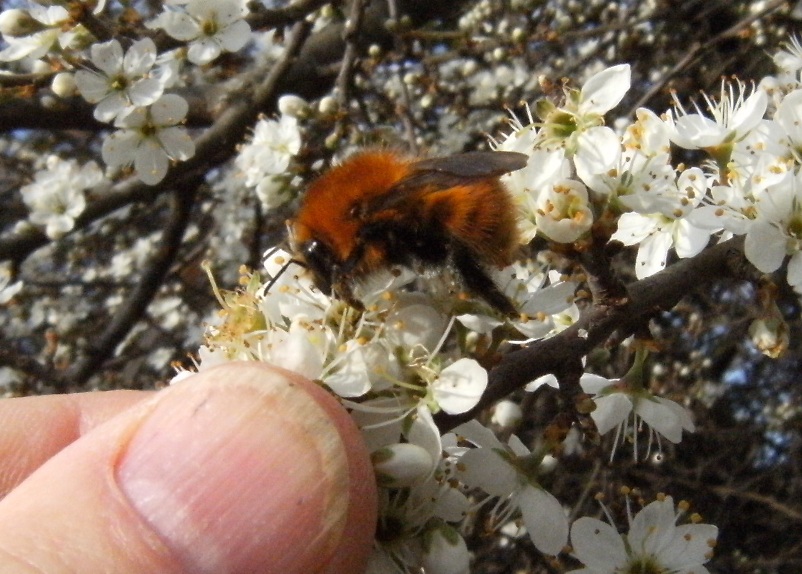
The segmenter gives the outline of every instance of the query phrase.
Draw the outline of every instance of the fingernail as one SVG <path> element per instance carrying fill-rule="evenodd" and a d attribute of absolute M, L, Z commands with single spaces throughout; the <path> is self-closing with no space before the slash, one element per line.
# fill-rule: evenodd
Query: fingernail
<path fill-rule="evenodd" d="M 188 572 L 301 572 L 325 558 L 339 542 L 347 514 L 349 485 L 347 457 L 338 432 L 319 403 L 291 378 L 245 363 L 214 368 L 195 376 L 165 391 L 131 440 L 116 472 L 120 487 L 131 504 Z"/>

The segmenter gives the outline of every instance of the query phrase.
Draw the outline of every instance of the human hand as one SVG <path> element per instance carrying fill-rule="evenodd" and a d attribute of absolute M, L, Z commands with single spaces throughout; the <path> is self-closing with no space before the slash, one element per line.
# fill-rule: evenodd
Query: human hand
<path fill-rule="evenodd" d="M 367 452 L 350 417 L 323 389 L 299 376 L 260 363 L 233 363 L 211 368 L 156 393 L 119 391 L 0 400 L 0 498 L 0 563 L 2 572 L 163 573 L 351 573 L 363 571 L 373 542 L 377 508 L 375 481 Z"/>

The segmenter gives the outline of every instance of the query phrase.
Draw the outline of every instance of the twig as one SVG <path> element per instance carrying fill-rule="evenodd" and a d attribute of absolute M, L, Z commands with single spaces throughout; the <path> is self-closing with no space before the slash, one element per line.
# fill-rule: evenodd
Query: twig
<path fill-rule="evenodd" d="M 248 16 L 247 20 L 253 29 L 268 29 L 286 26 L 290 25 L 306 17 L 313 12 L 329 2 L 331 0 L 295 0 L 284 7 L 277 9 L 265 9 L 261 3 L 254 3 L 256 10 Z"/>
<path fill-rule="evenodd" d="M 412 104 L 411 98 L 408 87 L 403 77 L 404 63 L 408 55 L 408 51 L 406 43 L 401 40 L 397 34 L 394 34 L 394 40 L 395 48 L 398 53 L 403 55 L 396 72 L 396 76 L 398 80 L 400 88 L 402 101 L 401 119 L 404 126 L 405 138 L 407 140 L 410 152 L 413 156 L 418 154 L 418 148 L 415 133 L 414 124 L 410 115 Z M 391 20 L 398 22 L 400 17 L 396 0 L 387 0 L 388 9 Z"/>
<path fill-rule="evenodd" d="M 57 384 L 61 391 L 69 387 L 80 387 L 106 359 L 110 357 L 116 348 L 142 316 L 153 299 L 177 256 L 189 221 L 197 187 L 203 179 L 199 177 L 193 190 L 189 193 L 174 192 L 171 199 L 172 203 L 169 221 L 160 239 L 160 247 L 154 255 L 134 288 L 103 332 L 97 339 L 90 342 L 84 356 L 67 373 Z"/>
<path fill-rule="evenodd" d="M 743 259 L 743 237 L 738 237 L 710 248 L 693 258 L 683 260 L 656 274 L 628 286 L 629 299 L 625 304 L 618 306 L 599 305 L 589 308 L 575 324 L 553 337 L 537 341 L 524 348 L 508 353 L 490 373 L 488 388 L 475 408 L 460 415 L 437 414 L 434 419 L 441 431 L 445 431 L 473 418 L 484 409 L 540 376 L 551 373 L 560 373 L 562 369 L 583 357 L 614 334 L 621 338 L 627 333 L 631 333 L 661 309 L 670 309 L 684 296 L 699 287 L 729 275 L 732 266 Z"/>
<path fill-rule="evenodd" d="M 659 82 L 655 83 L 630 109 L 626 116 L 631 118 L 637 109 L 644 106 L 651 98 L 664 89 L 668 82 L 678 74 L 693 61 L 699 57 L 719 43 L 737 36 L 742 29 L 771 12 L 789 3 L 787 0 L 774 0 L 760 11 L 747 17 L 703 43 L 696 43 L 690 46 L 686 55 L 667 72 L 662 75 Z"/>
<path fill-rule="evenodd" d="M 343 32 L 343 39 L 345 43 L 345 48 L 338 76 L 335 83 L 335 88 L 340 109 L 345 110 L 348 104 L 358 51 L 358 40 L 365 10 L 370 0 L 352 0 L 349 14 Z"/>

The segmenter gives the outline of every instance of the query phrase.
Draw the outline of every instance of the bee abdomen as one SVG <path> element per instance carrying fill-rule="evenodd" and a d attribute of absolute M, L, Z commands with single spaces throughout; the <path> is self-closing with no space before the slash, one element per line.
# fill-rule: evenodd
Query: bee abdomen
<path fill-rule="evenodd" d="M 518 235 L 514 209 L 511 199 L 497 180 L 487 180 L 470 186 L 457 186 L 429 196 L 429 202 L 423 219 L 424 225 L 444 229 L 452 239 L 470 248 L 483 262 L 495 265 L 506 265 L 510 263 L 512 253 L 518 242 Z"/>

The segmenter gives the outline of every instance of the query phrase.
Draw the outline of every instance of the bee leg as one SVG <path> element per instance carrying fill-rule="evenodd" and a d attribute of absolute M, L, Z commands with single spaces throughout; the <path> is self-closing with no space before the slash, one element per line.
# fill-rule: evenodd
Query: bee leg
<path fill-rule="evenodd" d="M 520 313 L 509 299 L 498 287 L 476 259 L 467 248 L 457 244 L 453 250 L 453 262 L 462 279 L 469 290 L 480 297 L 497 310 L 509 317 L 518 317 Z"/>
<path fill-rule="evenodd" d="M 364 311 L 364 305 L 354 295 L 350 284 L 347 279 L 340 279 L 333 286 L 333 291 L 336 297 L 346 302 L 350 306 L 359 311 Z"/>

